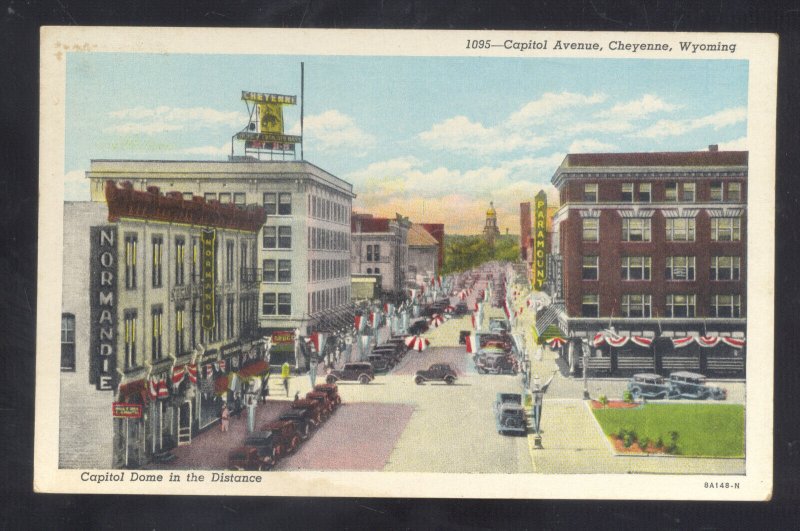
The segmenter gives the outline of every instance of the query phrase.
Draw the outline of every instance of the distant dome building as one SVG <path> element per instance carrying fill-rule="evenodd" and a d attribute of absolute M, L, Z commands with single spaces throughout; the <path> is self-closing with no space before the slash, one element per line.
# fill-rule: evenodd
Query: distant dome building
<path fill-rule="evenodd" d="M 485 225 L 483 231 L 483 235 L 485 240 L 489 246 L 494 247 L 496 239 L 500 234 L 500 232 L 497 226 L 497 215 L 492 202 L 490 202 L 490 206 L 486 213 Z"/>

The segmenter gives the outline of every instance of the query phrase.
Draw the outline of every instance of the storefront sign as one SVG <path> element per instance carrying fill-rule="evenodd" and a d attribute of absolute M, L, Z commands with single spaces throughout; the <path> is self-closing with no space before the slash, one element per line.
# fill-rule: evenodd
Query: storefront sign
<path fill-rule="evenodd" d="M 293 343 L 295 339 L 293 331 L 280 331 L 272 333 L 272 344 L 280 344 Z"/>
<path fill-rule="evenodd" d="M 555 285 L 554 296 L 554 300 L 559 301 L 563 301 L 563 260 L 561 256 L 555 256 L 555 259 L 553 260 L 554 272 L 554 281 Z"/>
<path fill-rule="evenodd" d="M 118 264 L 117 241 L 117 226 L 108 226 L 90 227 L 91 244 L 90 249 L 90 357 L 89 382 L 95 385 L 97 390 L 112 391 L 116 386 L 116 369 L 117 287 Z"/>
<path fill-rule="evenodd" d="M 116 418 L 142 418 L 142 404 L 136 404 L 113 402 L 112 405 L 112 416 Z"/>
<path fill-rule="evenodd" d="M 247 101 L 259 103 L 287 104 L 292 105 L 296 105 L 296 96 L 291 95 L 287 95 L 264 93 L 260 93 L 248 91 L 242 91 L 241 99 Z"/>
<path fill-rule="evenodd" d="M 535 201 L 533 241 L 532 287 L 536 290 L 540 290 L 544 283 L 547 275 L 546 256 L 546 234 L 547 198 L 543 189 L 535 196 Z"/>
<path fill-rule="evenodd" d="M 293 143 L 301 143 L 303 139 L 299 136 L 293 135 L 288 135 L 280 133 L 268 132 L 263 133 L 251 132 L 240 132 L 235 135 L 237 140 L 268 142 Z"/>
<path fill-rule="evenodd" d="M 215 250 L 215 230 L 211 229 L 204 229 L 201 233 L 201 286 L 202 290 L 201 297 L 201 314 L 202 328 L 209 330 L 215 328 L 215 265 L 216 261 Z"/>

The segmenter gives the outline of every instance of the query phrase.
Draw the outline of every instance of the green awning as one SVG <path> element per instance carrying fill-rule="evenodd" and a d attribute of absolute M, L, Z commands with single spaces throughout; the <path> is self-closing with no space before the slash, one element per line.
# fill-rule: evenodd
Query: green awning
<path fill-rule="evenodd" d="M 558 325 L 554 324 L 551 324 L 541 333 L 539 342 L 548 342 L 554 338 L 557 337 L 564 339 L 566 339 L 566 335 L 562 332 Z"/>

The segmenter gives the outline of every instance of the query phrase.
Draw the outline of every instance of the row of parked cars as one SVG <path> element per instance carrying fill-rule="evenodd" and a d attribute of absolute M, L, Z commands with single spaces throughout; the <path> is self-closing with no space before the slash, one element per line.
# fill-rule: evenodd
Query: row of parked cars
<path fill-rule="evenodd" d="M 228 468 L 234 470 L 256 470 L 261 471 L 270 470 L 281 458 L 294 452 L 323 422 L 329 418 L 341 403 L 336 384 L 319 384 L 302 399 L 297 396 L 291 404 L 291 408 L 276 419 L 261 426 L 259 430 L 249 434 L 245 440 L 243 445 L 229 452 L 228 461 Z"/>
<path fill-rule="evenodd" d="M 703 400 L 707 399 L 724 400 L 727 396 L 727 390 L 716 386 L 708 385 L 704 375 L 686 371 L 672 372 L 667 379 L 657 374 L 645 373 L 633 375 L 629 381 L 627 387 L 634 399 L 644 398 L 653 399 L 690 399 Z"/>
<path fill-rule="evenodd" d="M 490 333 L 479 335 L 479 349 L 473 358 L 477 372 L 481 374 L 517 374 L 521 368 L 514 350 L 513 340 L 509 332 L 508 321 L 501 319 L 492 319 L 489 324 Z"/>

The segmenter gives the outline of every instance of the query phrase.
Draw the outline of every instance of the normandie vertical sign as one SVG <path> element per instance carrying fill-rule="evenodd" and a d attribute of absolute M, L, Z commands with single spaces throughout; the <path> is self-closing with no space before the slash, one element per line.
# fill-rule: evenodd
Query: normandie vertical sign
<path fill-rule="evenodd" d="M 541 290 L 547 275 L 546 244 L 546 235 L 547 197 L 543 189 L 535 196 L 534 223 L 534 233 L 532 280 L 532 287 L 536 290 Z"/>
<path fill-rule="evenodd" d="M 117 245 L 117 227 L 109 225 L 90 227 L 90 298 L 90 356 L 89 381 L 99 390 L 112 391 L 116 386 L 116 351 L 118 258 Z"/>
<path fill-rule="evenodd" d="M 201 314 L 202 328 L 209 330 L 215 328 L 215 272 L 214 270 L 216 261 L 215 252 L 215 230 L 211 229 L 206 229 L 201 232 L 201 286 L 202 290 L 201 297 Z"/>

